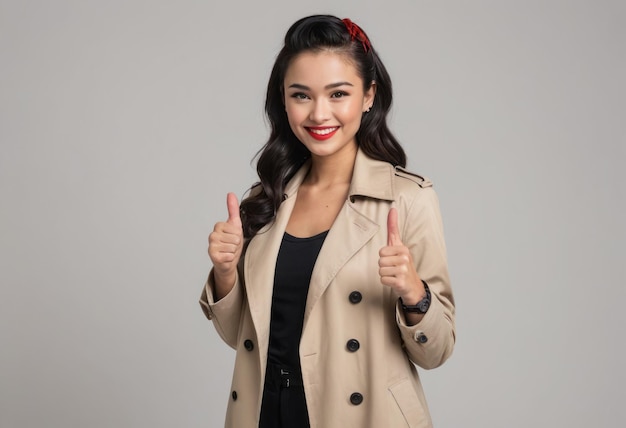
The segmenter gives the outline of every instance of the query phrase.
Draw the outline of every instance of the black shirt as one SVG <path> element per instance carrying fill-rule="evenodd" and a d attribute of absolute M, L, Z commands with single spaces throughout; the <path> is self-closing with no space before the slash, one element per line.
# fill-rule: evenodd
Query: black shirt
<path fill-rule="evenodd" d="M 306 428 L 310 426 L 300 367 L 299 346 L 303 326 L 304 314 L 310 281 L 315 263 L 327 233 L 323 233 L 307 238 L 297 238 L 285 232 L 277 258 L 272 301 L 267 368 L 259 424 L 259 428 L 290 428 L 294 427 Z"/>
<path fill-rule="evenodd" d="M 308 238 L 297 238 L 285 232 L 278 255 L 276 266 L 272 302 L 268 356 L 269 363 L 280 366 L 299 370 L 300 364 L 298 351 L 303 325 L 304 314 L 310 280 L 317 257 L 328 232 L 327 231 Z"/>

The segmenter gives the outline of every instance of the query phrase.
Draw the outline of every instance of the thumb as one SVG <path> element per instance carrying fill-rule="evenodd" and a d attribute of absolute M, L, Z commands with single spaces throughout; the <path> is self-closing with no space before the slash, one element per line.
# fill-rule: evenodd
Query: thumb
<path fill-rule="evenodd" d="M 391 208 L 388 214 L 387 224 L 388 240 L 388 246 L 402 245 L 402 243 L 398 227 L 398 213 L 396 208 Z"/>
<path fill-rule="evenodd" d="M 228 193 L 227 198 L 228 218 L 227 222 L 234 225 L 238 226 L 242 226 L 240 215 L 239 204 L 237 197 L 234 193 Z"/>

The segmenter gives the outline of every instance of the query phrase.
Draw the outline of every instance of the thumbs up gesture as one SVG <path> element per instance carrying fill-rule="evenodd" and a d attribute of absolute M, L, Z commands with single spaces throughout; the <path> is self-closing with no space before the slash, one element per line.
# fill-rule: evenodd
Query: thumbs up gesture
<path fill-rule="evenodd" d="M 230 291 L 234 285 L 236 278 L 236 271 L 237 265 L 241 256 L 243 245 L 243 230 L 239 210 L 239 203 L 234 193 L 228 193 L 227 198 L 228 219 L 224 222 L 219 222 L 215 224 L 213 232 L 209 236 L 209 241 L 208 254 L 214 266 L 214 276 L 219 297 L 222 297 Z"/>
<path fill-rule="evenodd" d="M 398 214 L 396 208 L 391 208 L 388 215 L 387 224 L 387 229 L 388 239 L 387 246 L 382 247 L 379 252 L 379 273 L 382 284 L 393 288 L 402 299 L 405 304 L 416 304 L 425 294 L 425 289 L 417 273 L 409 250 L 402 242 L 398 226 Z"/>

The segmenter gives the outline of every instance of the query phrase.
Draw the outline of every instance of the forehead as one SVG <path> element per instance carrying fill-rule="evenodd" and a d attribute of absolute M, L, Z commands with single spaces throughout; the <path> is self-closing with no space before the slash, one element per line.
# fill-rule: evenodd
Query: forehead
<path fill-rule="evenodd" d="M 318 86 L 322 87 L 329 84 L 344 81 L 352 83 L 355 87 L 361 84 L 362 80 L 358 74 L 357 70 L 350 58 L 347 54 L 326 50 L 317 52 L 304 52 L 296 56 L 290 63 L 286 71 L 284 83 L 286 87 L 295 83 L 302 84 L 314 88 Z"/>

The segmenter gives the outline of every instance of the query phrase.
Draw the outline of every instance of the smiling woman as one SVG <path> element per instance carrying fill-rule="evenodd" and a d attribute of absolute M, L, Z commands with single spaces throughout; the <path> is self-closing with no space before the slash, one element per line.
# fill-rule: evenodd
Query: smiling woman
<path fill-rule="evenodd" d="M 441 365 L 450 356 L 455 342 L 454 303 L 448 274 L 443 231 L 437 198 L 428 179 L 405 171 L 406 156 L 387 126 L 386 119 L 392 99 L 390 78 L 365 32 L 350 20 L 327 16 L 311 16 L 297 21 L 287 32 L 284 46 L 277 58 L 267 88 L 266 111 L 273 130 L 259 157 L 257 167 L 260 180 L 240 205 L 233 193 L 227 195 L 228 220 L 217 223 L 209 237 L 209 255 L 214 265 L 199 301 L 207 317 L 212 320 L 222 339 L 237 351 L 234 373 L 226 418 L 226 427 L 432 427 L 430 416 L 415 364 L 427 370 Z"/>

